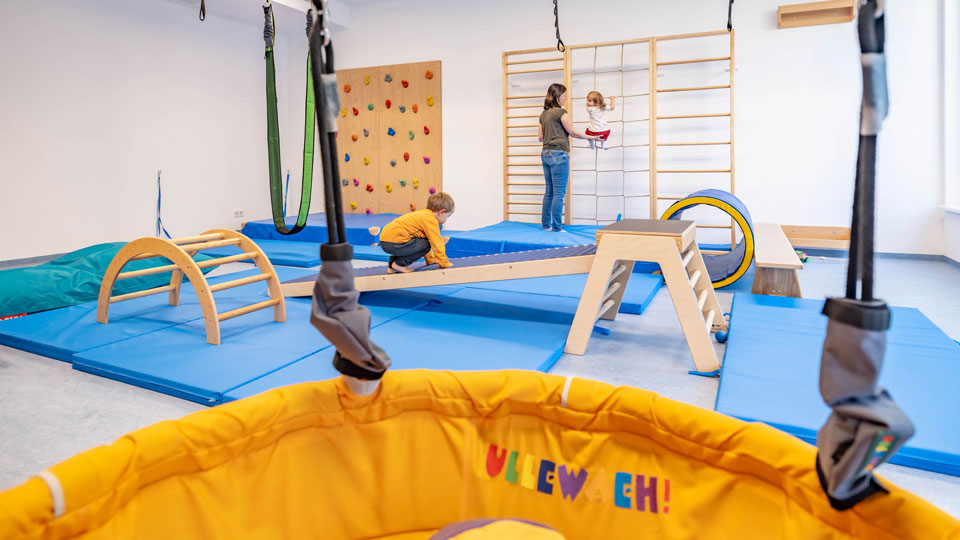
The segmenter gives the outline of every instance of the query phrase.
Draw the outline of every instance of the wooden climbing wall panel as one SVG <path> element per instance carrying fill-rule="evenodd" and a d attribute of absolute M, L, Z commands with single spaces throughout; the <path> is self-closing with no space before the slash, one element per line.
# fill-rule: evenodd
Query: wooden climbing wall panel
<path fill-rule="evenodd" d="M 442 124 L 441 61 L 424 62 L 342 70 L 337 71 L 341 112 L 338 122 L 338 143 L 342 196 L 345 213 L 402 213 L 425 208 L 431 189 L 442 191 Z"/>

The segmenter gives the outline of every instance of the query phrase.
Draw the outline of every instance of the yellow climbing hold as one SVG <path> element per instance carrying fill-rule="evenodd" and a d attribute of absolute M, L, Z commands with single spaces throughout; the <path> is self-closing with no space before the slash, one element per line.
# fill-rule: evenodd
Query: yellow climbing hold
<path fill-rule="evenodd" d="M 387 183 L 385 186 L 385 190 L 389 193 L 392 192 L 392 188 L 391 184 Z"/>
<path fill-rule="evenodd" d="M 418 188 L 419 186 L 419 181 L 416 177 L 412 179 L 412 185 L 414 188 Z"/>
<path fill-rule="evenodd" d="M 368 157 L 364 156 L 363 161 L 365 165 L 369 165 L 370 161 Z"/>
<path fill-rule="evenodd" d="M 345 109 L 341 108 L 341 116 L 346 118 L 347 112 Z"/>
<path fill-rule="evenodd" d="M 426 100 L 426 104 L 429 106 L 433 106 L 434 104 L 434 99 L 431 97 L 433 96 L 427 96 Z"/>
<path fill-rule="evenodd" d="M 363 80 L 363 84 L 365 85 L 369 85 L 371 81 L 370 77 L 369 76 L 365 76 Z"/>
<path fill-rule="evenodd" d="M 357 209 L 358 205 L 356 202 L 351 202 L 350 204 L 350 208 L 353 209 Z"/>

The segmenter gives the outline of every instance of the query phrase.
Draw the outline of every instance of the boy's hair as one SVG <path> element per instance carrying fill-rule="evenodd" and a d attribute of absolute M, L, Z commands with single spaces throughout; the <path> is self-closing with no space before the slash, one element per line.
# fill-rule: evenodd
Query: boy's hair
<path fill-rule="evenodd" d="M 446 210 L 449 214 L 455 210 L 455 204 L 452 196 L 444 192 L 438 192 L 429 196 L 427 203 L 427 208 L 432 211 Z"/>
<path fill-rule="evenodd" d="M 597 91 L 592 91 L 588 93 L 587 98 L 593 100 L 601 110 L 605 110 L 606 106 L 605 99 L 603 95 Z"/>
<path fill-rule="evenodd" d="M 553 83 L 550 86 L 545 97 L 544 110 L 556 107 L 560 107 L 558 100 L 561 95 L 567 92 L 567 88 L 563 84 Z"/>

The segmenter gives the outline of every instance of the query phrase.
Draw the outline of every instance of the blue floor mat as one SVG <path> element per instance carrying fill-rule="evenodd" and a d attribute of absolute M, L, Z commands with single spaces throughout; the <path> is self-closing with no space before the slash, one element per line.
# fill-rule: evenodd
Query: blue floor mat
<path fill-rule="evenodd" d="M 736 293 L 733 303 L 730 334 L 724 359 L 716 406 L 717 411 L 743 419 L 767 423 L 812 443 L 830 412 L 819 396 L 819 366 L 827 318 L 819 313 L 823 302 L 818 300 L 783 298 Z M 887 337 L 887 350 L 879 384 L 887 389 L 915 425 L 917 434 L 892 458 L 891 463 L 960 476 L 960 398 L 960 346 L 916 309 L 892 307 L 892 325 Z"/>
<path fill-rule="evenodd" d="M 582 293 L 587 277 L 586 273 L 577 275 L 559 276 L 514 280 L 474 283 L 466 286 L 472 288 L 569 297 L 579 299 Z M 663 279 L 661 275 L 635 274 L 631 275 L 623 297 L 619 312 L 637 314 L 642 313 L 653 299 L 663 283 Z"/>
<path fill-rule="evenodd" d="M 73 358 L 73 368 L 200 403 L 209 404 L 220 403 L 224 393 L 328 347 L 328 343 L 309 321 L 311 305 L 309 300 L 287 299 L 287 323 L 273 322 L 272 310 L 263 310 L 221 323 L 222 345 L 214 346 L 206 344 L 203 319 L 199 319 L 134 338 L 77 353 Z M 456 292 L 456 287 L 428 293 L 416 290 L 388 294 L 384 292 L 370 293 L 364 297 L 364 304 L 370 309 L 374 328 L 425 305 L 445 293 Z M 264 294 L 259 297 L 247 297 L 246 304 L 269 298 Z"/>
<path fill-rule="evenodd" d="M 168 294 L 153 295 L 110 305 L 109 324 L 96 323 L 96 302 L 32 314 L 27 316 L 0 322 L 0 344 L 67 362 L 71 361 L 74 353 L 128 339 L 202 318 L 201 308 L 191 285 L 186 280 L 181 289 L 179 306 L 168 306 Z M 214 296 L 218 311 L 223 312 L 250 304 L 248 297 L 266 289 L 262 282 L 217 292 Z M 259 269 L 250 270 L 208 278 L 208 283 L 213 284 L 259 274 Z M 281 280 L 292 279 L 304 275 L 307 271 L 277 267 L 277 273 Z M 205 343 L 205 330 L 200 339 Z"/>
<path fill-rule="evenodd" d="M 310 268 L 319 266 L 321 262 L 319 253 L 320 243 L 261 239 L 252 240 L 262 249 L 271 263 L 275 265 Z M 203 251 L 206 254 L 217 257 L 222 257 L 236 255 L 244 252 L 236 246 L 224 246 Z"/>
<path fill-rule="evenodd" d="M 577 299 L 554 296 L 466 288 L 449 295 L 438 296 L 426 305 L 374 328 L 371 335 L 373 340 L 390 354 L 393 364 L 392 369 L 435 369 L 465 371 L 506 369 L 549 370 L 561 355 L 577 305 Z M 307 381 L 328 379 L 337 375 L 331 365 L 332 355 L 331 351 L 322 351 L 226 393 L 224 400 L 240 399 L 273 388 Z"/>
<path fill-rule="evenodd" d="M 283 235 L 277 232 L 273 220 L 269 219 L 247 222 L 243 227 L 241 232 L 255 241 L 262 239 L 301 242 L 323 243 L 328 241 L 326 218 L 325 213 L 309 214 L 305 227 L 298 233 L 291 235 Z M 373 226 L 382 227 L 397 217 L 399 214 L 344 214 L 345 231 L 347 242 L 356 245 L 364 245 L 368 246 L 378 241 L 377 237 L 370 234 L 368 229 Z M 293 217 L 286 220 L 293 221 Z"/>

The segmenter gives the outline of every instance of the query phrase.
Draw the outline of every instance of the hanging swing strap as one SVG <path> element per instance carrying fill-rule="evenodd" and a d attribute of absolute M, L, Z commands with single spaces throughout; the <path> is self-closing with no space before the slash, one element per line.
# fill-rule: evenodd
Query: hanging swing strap
<path fill-rule="evenodd" d="M 563 52 L 565 51 L 565 46 L 561 38 L 559 28 L 558 2 L 558 0 L 553 0 L 554 5 L 555 25 L 557 42 L 557 47 L 558 51 Z"/>
<path fill-rule="evenodd" d="M 201 0 L 200 3 L 199 20 L 201 21 L 205 21 L 206 14 L 205 7 L 205 0 Z"/>
<path fill-rule="evenodd" d="M 732 6 L 734 2 L 734 0 L 729 0 L 728 9 L 728 15 L 727 28 L 728 32 L 733 30 L 732 17 Z"/>
<path fill-rule="evenodd" d="M 283 183 L 281 177 L 279 122 L 277 106 L 276 73 L 274 57 L 275 23 L 272 4 L 269 0 L 264 6 L 264 31 L 266 70 L 267 122 L 268 157 L 272 216 L 276 230 L 283 235 L 295 234 L 305 227 L 311 202 L 315 131 L 315 100 L 311 70 L 311 55 L 307 56 L 307 82 L 306 86 L 302 181 L 300 202 L 295 225 L 291 228 L 286 227 Z M 308 13 L 308 36 L 312 15 Z"/>

